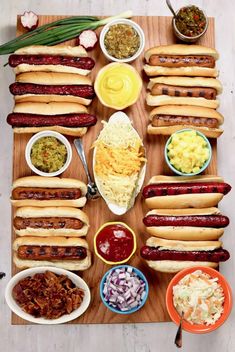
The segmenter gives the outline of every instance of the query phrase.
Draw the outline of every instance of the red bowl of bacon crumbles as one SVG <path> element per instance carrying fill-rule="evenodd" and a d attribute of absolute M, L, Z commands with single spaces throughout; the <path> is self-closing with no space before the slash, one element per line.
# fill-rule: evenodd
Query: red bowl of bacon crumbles
<path fill-rule="evenodd" d="M 75 319 L 84 313 L 87 309 L 89 305 L 91 297 L 89 288 L 85 281 L 80 277 L 73 273 L 63 269 L 52 267 L 38 267 L 21 271 L 13 277 L 11 279 L 6 287 L 5 296 L 6 301 L 11 310 L 20 317 L 31 322 L 41 324 L 61 324 Z"/>

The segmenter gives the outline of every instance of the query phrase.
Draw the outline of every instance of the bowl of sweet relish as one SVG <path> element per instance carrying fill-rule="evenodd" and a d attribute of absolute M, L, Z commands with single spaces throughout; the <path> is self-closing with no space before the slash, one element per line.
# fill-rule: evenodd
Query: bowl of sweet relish
<path fill-rule="evenodd" d="M 94 249 L 96 254 L 101 260 L 107 264 L 112 265 L 123 264 L 127 262 L 132 256 L 136 250 L 136 237 L 134 232 L 129 226 L 122 222 L 107 222 L 101 226 L 95 235 L 94 240 Z"/>

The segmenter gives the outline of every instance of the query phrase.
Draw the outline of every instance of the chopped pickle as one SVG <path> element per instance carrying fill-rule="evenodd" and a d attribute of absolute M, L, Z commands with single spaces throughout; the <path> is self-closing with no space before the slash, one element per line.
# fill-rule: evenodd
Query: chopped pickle
<path fill-rule="evenodd" d="M 131 57 L 136 53 L 140 46 L 140 39 L 139 35 L 135 29 L 131 26 L 126 24 L 117 24 L 111 26 L 105 36 L 104 40 L 104 44 L 108 54 L 115 58 L 120 59 L 125 59 Z"/>
<path fill-rule="evenodd" d="M 67 150 L 65 145 L 55 137 L 42 137 L 35 142 L 32 147 L 30 157 L 31 155 L 31 161 L 34 166 L 39 170 L 43 172 L 50 173 L 55 172 L 61 169 L 64 165 L 67 159 Z"/>

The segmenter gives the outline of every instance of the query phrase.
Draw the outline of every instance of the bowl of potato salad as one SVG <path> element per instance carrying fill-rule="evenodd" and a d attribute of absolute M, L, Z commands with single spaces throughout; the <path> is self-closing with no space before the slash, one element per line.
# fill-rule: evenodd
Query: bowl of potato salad
<path fill-rule="evenodd" d="M 170 136 L 166 143 L 165 148 L 165 158 L 166 162 L 171 170 L 175 173 L 182 176 L 194 176 L 199 174 L 205 170 L 208 166 L 211 160 L 212 155 L 212 151 L 210 143 L 206 136 L 200 132 L 196 130 L 190 129 L 183 129 L 176 132 Z"/>

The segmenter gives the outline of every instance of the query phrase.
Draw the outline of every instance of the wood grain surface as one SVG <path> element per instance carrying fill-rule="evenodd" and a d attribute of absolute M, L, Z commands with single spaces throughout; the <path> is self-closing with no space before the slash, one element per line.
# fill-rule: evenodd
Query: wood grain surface
<path fill-rule="evenodd" d="M 150 287 L 148 300 L 142 309 L 132 315 L 119 315 L 111 312 L 102 303 L 99 293 L 99 284 L 103 275 L 110 268 L 93 254 L 93 264 L 91 268 L 80 274 L 91 288 L 91 304 L 87 311 L 72 323 L 76 324 L 109 323 L 128 323 L 161 322 L 170 321 L 165 304 L 165 292 L 172 275 L 155 272 L 146 266 L 139 254 L 140 249 L 148 237 L 142 224 L 142 219 L 147 210 L 144 206 L 140 194 L 134 206 L 126 215 L 119 217 L 114 215 L 110 212 L 102 199 L 88 202 L 84 209 L 89 216 L 91 225 L 87 238 L 91 251 L 93 251 L 93 237 L 98 228 L 105 222 L 118 220 L 126 222 L 135 231 L 137 238 L 137 250 L 129 263 L 143 271 L 147 278 Z M 145 84 L 138 102 L 125 111 L 132 121 L 135 128 L 143 139 L 148 159 L 145 185 L 151 176 L 159 174 L 171 174 L 164 161 L 163 150 L 166 138 L 161 136 L 147 136 L 146 131 L 149 109 L 145 102 L 147 79 L 143 73 L 143 55 L 132 64 L 141 74 Z M 140 17 L 132 17 L 144 30 L 146 39 L 146 49 L 152 46 L 163 44 L 170 44 L 176 42 L 171 29 L 171 17 Z M 91 146 L 102 127 L 101 120 L 107 120 L 114 111 L 101 105 L 96 97 L 89 108 L 90 112 L 96 114 L 98 118 L 98 123 L 90 129 L 83 139 L 86 154 L 91 171 L 92 157 Z M 24 154 L 26 145 L 31 135 L 27 134 L 14 134 L 13 168 L 13 180 L 32 174 L 26 163 Z M 85 182 L 87 181 L 81 162 L 72 144 L 73 158 L 70 167 L 62 176 L 77 178 Z M 95 59 L 96 64 L 91 76 L 93 80 L 101 67 L 108 63 L 97 45 L 95 50 L 91 51 L 90 55 Z M 210 17 L 208 31 L 199 43 L 211 47 L 215 47 L 214 36 L 214 19 Z M 216 149 L 216 140 L 212 141 L 213 155 L 210 165 L 206 171 L 207 174 L 217 174 Z M 64 16 L 40 16 L 39 25 L 57 20 Z M 27 322 L 12 314 L 12 324 L 21 325 L 27 324 Z M 23 30 L 18 19 L 17 30 L 18 35 L 22 34 Z M 16 266 L 12 266 L 12 275 L 17 272 Z M 15 235 L 13 231 L 12 237 L 14 241 Z M 71 144 L 73 139 L 69 138 Z M 69 43 L 74 44 L 74 40 Z"/>

